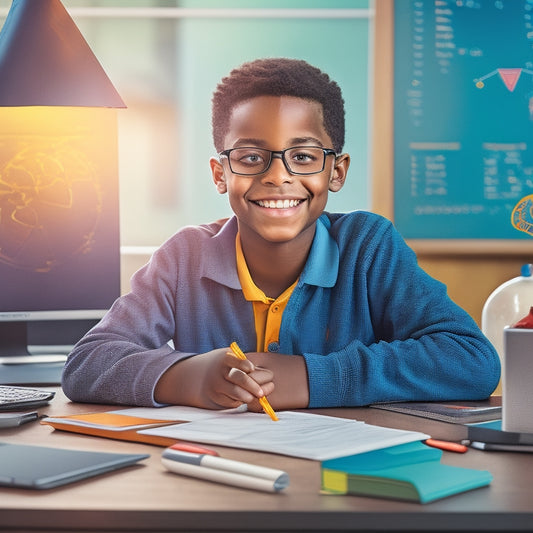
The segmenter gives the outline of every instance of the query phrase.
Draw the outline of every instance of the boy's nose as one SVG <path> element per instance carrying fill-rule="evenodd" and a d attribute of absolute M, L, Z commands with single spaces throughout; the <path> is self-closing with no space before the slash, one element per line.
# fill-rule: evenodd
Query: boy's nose
<path fill-rule="evenodd" d="M 282 183 L 291 182 L 293 178 L 292 175 L 287 168 L 282 158 L 281 154 L 272 154 L 272 160 L 270 166 L 267 171 L 263 174 L 262 179 L 263 183 L 271 183 L 274 185 L 278 185 Z"/>

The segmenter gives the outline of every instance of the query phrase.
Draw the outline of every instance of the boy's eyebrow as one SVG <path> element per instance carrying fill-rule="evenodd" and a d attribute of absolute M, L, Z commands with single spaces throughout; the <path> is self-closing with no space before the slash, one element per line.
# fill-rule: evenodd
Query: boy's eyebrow
<path fill-rule="evenodd" d="M 291 139 L 290 144 L 292 146 L 294 146 L 305 145 L 309 143 L 314 143 L 314 145 L 321 147 L 323 147 L 323 143 L 318 139 L 314 137 L 298 137 L 300 138 L 295 138 Z"/>
<path fill-rule="evenodd" d="M 265 147 L 267 143 L 265 142 L 267 141 L 259 139 L 253 138 L 238 138 L 233 145 L 233 147 L 237 147 L 241 146 L 245 147 L 248 146 Z"/>
<path fill-rule="evenodd" d="M 298 137 L 290 139 L 287 148 L 295 146 L 306 145 L 311 143 L 316 146 L 323 147 L 323 143 L 318 139 L 314 137 L 308 136 L 310 137 Z M 249 138 L 238 138 L 232 147 L 237 147 L 241 146 L 245 147 L 247 146 L 266 147 L 267 143 L 264 139 Z"/>

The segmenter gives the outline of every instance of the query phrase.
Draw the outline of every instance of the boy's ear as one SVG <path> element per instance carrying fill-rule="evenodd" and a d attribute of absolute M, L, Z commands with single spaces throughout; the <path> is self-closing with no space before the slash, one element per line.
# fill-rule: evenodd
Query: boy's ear
<path fill-rule="evenodd" d="M 210 158 L 210 164 L 212 175 L 212 177 L 218 193 L 221 194 L 225 194 L 227 191 L 227 186 L 224 174 L 224 170 L 223 166 L 219 160 L 215 158 Z"/>
<path fill-rule="evenodd" d="M 350 162 L 350 158 L 349 154 L 342 154 L 336 157 L 335 164 L 331 178 L 330 177 L 329 190 L 332 192 L 338 192 L 343 186 L 345 182 Z"/>

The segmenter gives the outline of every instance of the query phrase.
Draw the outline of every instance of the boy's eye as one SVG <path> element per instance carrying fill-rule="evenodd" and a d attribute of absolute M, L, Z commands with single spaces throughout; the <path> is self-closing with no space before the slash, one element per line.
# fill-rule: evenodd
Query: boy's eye
<path fill-rule="evenodd" d="M 312 151 L 307 151 L 299 150 L 294 152 L 290 152 L 289 157 L 291 161 L 298 165 L 302 165 L 316 162 L 317 158 L 317 154 Z"/>
<path fill-rule="evenodd" d="M 241 164 L 248 165 L 259 165 L 264 163 L 265 159 L 264 155 L 258 152 L 242 152 L 234 152 L 235 161 Z"/>
<path fill-rule="evenodd" d="M 248 154 L 241 159 L 244 160 L 254 163 L 255 162 L 263 161 L 262 160 L 262 158 L 257 154 Z"/>

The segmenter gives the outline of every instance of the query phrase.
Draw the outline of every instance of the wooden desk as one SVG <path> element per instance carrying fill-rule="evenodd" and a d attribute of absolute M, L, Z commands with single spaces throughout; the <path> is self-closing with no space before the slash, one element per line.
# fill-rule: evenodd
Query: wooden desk
<path fill-rule="evenodd" d="M 151 457 L 140 465 L 55 489 L 40 491 L 0 488 L 0 530 L 35 531 L 149 531 L 153 533 L 168 531 L 224 531 L 228 532 L 275 531 L 321 532 L 354 531 L 533 531 L 533 454 L 523 453 L 469 451 L 465 454 L 444 452 L 443 463 L 489 470 L 495 478 L 490 486 L 425 505 L 365 497 L 320 495 L 320 470 L 317 462 L 269 454 L 219 447 L 215 447 L 226 457 L 282 469 L 289 473 L 291 481 L 289 488 L 278 494 L 261 493 L 179 476 L 166 472 L 160 462 L 162 448 L 61 432 L 37 423 L 31 423 L 16 429 L 0 429 L 0 441 L 89 450 L 150 453 Z M 359 419 L 379 425 L 424 431 L 437 438 L 460 439 L 465 436 L 463 427 L 383 411 L 362 408 L 321 410 L 316 412 Z M 109 410 L 109 406 L 71 404 L 59 390 L 56 397 L 42 412 L 52 415 Z"/>

